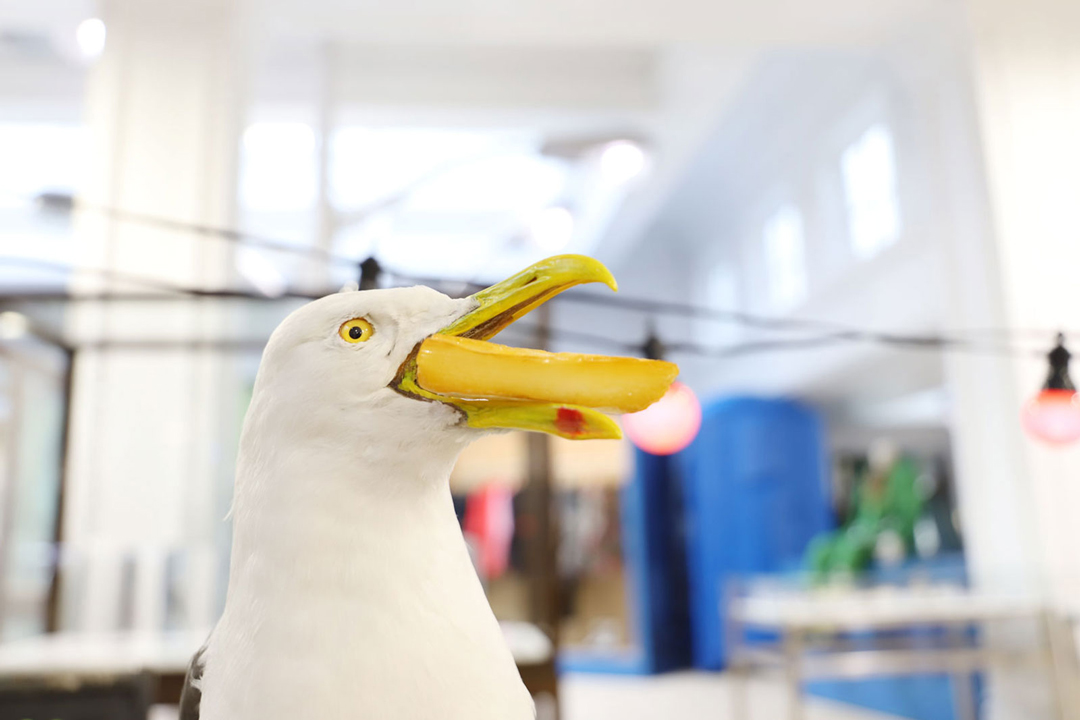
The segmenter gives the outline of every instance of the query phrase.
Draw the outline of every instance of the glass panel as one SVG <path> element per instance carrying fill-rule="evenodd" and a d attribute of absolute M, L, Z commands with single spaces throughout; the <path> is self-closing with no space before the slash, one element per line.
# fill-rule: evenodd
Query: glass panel
<path fill-rule="evenodd" d="M 41 346 L 25 357 L 5 355 L 0 361 L 5 365 L 8 381 L 0 392 L 0 400 L 6 412 L 0 433 L 4 443 L 3 469 L 6 474 L 4 503 L 7 522 L 4 563 L 2 637 L 8 639 L 41 633 L 46 629 L 48 600 L 54 569 L 55 549 L 54 545 L 60 489 L 65 397 L 63 366 L 65 359 L 59 351 Z"/>

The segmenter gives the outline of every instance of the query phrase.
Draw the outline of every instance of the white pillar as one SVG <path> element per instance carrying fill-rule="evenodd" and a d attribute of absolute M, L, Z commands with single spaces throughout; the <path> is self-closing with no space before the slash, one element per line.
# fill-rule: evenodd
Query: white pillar
<path fill-rule="evenodd" d="M 951 239 L 952 321 L 959 326 L 1047 329 L 1045 344 L 1048 351 L 1056 328 L 1080 329 L 1080 105 L 1080 4 L 1073 0 L 966 0 L 976 125 L 986 181 L 987 203 L 971 202 L 966 207 L 974 213 L 988 207 L 985 220 L 976 216 L 957 223 L 958 234 Z M 954 393 L 954 431 L 961 509 L 969 560 L 976 581 L 988 588 L 1031 591 L 1061 611 L 1080 611 L 1077 581 L 1080 569 L 1080 448 L 1051 449 L 1023 435 L 1019 422 L 1020 408 L 1045 380 L 1048 366 L 1043 358 L 1003 359 L 958 356 L 949 358 L 950 385 Z M 990 681 L 989 714 L 991 718 L 1050 717 L 1051 707 L 1043 684 L 1011 672 Z M 956 154 L 955 148 L 943 148 L 943 154 Z"/>
<path fill-rule="evenodd" d="M 212 564 L 205 559 L 224 511 L 214 486 L 231 467 L 232 438 L 225 431 L 234 422 L 236 389 L 225 382 L 232 358 L 209 350 L 178 349 L 146 351 L 116 348 L 81 352 L 76 365 L 68 491 L 64 533 L 69 561 L 83 566 L 64 577 L 65 627 L 107 631 L 120 625 L 123 566 L 130 562 L 135 574 L 126 583 L 135 628 L 157 630 L 164 624 L 166 570 L 170 553 L 188 557 L 187 625 L 212 623 Z M 199 224 L 233 226 L 238 144 L 244 101 L 246 53 L 239 2 L 114 0 L 102 8 L 108 31 L 106 49 L 93 70 L 87 98 L 87 121 L 93 137 L 93 170 L 81 198 L 93 205 Z M 82 267 L 152 277 L 163 283 L 218 288 L 230 279 L 233 249 L 223 241 L 80 213 L 76 227 L 83 248 Z M 82 339 L 220 336 L 225 329 L 225 310 L 209 302 L 79 306 L 69 314 L 70 331 Z M 75 288 L 146 289 L 101 279 L 86 269 L 72 281 Z"/>
<path fill-rule="evenodd" d="M 1080 4 L 1073 0 L 1036 0 L 1020 3 L 1004 0 L 969 0 L 978 116 L 982 138 L 1001 291 L 1002 316 L 1007 325 L 1019 328 L 1080 329 L 1080 56 Z M 1080 447 L 1055 450 L 1019 434 L 1022 454 L 1018 480 L 1034 511 L 1036 550 L 1050 598 L 1061 608 L 1080 612 L 1077 581 L 1080 573 Z M 1048 371 L 1045 360 L 1033 359 L 1012 365 L 1010 427 L 1022 402 L 1038 390 Z M 1048 350 L 1053 338 L 1048 331 L 1045 341 Z"/>

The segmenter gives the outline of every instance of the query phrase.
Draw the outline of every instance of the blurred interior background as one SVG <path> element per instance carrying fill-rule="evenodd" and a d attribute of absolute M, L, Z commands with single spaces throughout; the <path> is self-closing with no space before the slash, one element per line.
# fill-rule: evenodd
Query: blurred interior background
<path fill-rule="evenodd" d="M 1072 0 L 907 0 L 732 3 L 673 0 L 376 3 L 334 0 L 40 0 L 0 5 L 0 717 L 169 717 L 185 664 L 221 611 L 228 576 L 230 499 L 238 433 L 266 337 L 300 303 L 343 287 L 427 284 L 460 296 L 554 253 L 586 253 L 606 262 L 620 282 L 619 301 L 592 290 L 573 291 L 502 335 L 502 341 L 563 351 L 661 355 L 680 364 L 684 390 L 653 415 L 626 420 L 631 440 L 579 444 L 513 434 L 481 440 L 464 453 L 451 481 L 464 534 L 543 718 L 941 718 L 1078 718 L 1075 618 L 1080 607 L 1078 404 L 1060 372 L 1042 395 L 1056 338 L 1080 344 L 1080 6 Z"/>

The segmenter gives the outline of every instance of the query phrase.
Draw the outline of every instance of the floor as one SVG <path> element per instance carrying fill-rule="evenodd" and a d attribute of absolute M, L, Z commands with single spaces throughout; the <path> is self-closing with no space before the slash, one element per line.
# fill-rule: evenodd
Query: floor
<path fill-rule="evenodd" d="M 579 675 L 563 676 L 560 684 L 562 720 L 780 720 L 786 717 L 787 704 L 781 683 L 765 679 L 752 682 L 748 690 L 748 706 L 753 714 L 747 718 L 732 718 L 728 693 L 730 689 L 728 679 L 722 675 L 690 672 L 683 672 L 650 677 L 634 677 Z M 806 701 L 806 720 L 897 720 L 892 716 L 857 709 L 848 705 L 811 698 Z"/>

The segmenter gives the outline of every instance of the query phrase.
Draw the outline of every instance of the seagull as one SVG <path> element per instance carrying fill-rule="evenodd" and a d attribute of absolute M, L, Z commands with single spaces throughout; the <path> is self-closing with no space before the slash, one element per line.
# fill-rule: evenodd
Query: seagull
<path fill-rule="evenodd" d="M 662 361 L 546 352 L 497 345 L 486 341 L 521 316 L 567 288 L 593 281 L 617 289 L 611 273 L 597 260 L 565 254 L 544 260 L 470 297 L 454 299 L 427 287 L 345 291 L 316 300 L 291 313 L 273 333 L 264 352 L 241 435 L 232 511 L 233 539 L 227 598 L 221 619 L 190 664 L 181 700 L 180 720 L 528 720 L 536 712 L 474 569 L 452 505 L 448 476 L 465 445 L 486 433 L 509 430 L 539 431 L 570 439 L 620 438 L 619 426 L 607 413 L 641 410 L 662 396 L 679 370 Z"/>

